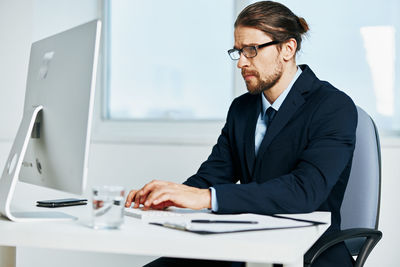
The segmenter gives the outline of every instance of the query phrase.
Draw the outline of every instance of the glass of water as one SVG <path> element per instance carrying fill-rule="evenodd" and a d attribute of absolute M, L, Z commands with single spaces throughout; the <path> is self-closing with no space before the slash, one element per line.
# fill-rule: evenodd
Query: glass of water
<path fill-rule="evenodd" d="M 118 229 L 122 225 L 124 216 L 124 199 L 125 191 L 122 186 L 105 186 L 97 186 L 93 187 L 92 192 L 92 221 L 94 229 Z"/>

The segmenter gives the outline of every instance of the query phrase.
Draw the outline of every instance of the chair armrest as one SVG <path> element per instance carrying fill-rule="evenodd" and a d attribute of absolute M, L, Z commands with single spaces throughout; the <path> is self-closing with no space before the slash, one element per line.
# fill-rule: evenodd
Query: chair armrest
<path fill-rule="evenodd" d="M 357 238 L 361 237 L 365 237 L 366 239 L 359 253 L 355 266 L 363 266 L 364 263 L 369 254 L 382 237 L 382 232 L 378 230 L 366 228 L 353 228 L 332 233 L 322 237 L 308 250 L 304 257 L 304 267 L 311 266 L 311 265 L 321 253 L 332 246 L 349 239 Z"/>

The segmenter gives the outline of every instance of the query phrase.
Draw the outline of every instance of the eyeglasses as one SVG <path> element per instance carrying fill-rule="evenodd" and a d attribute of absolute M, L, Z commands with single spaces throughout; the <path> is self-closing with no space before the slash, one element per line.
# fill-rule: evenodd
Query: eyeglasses
<path fill-rule="evenodd" d="M 257 54 L 258 49 L 263 48 L 268 46 L 273 45 L 280 43 L 279 41 L 272 41 L 260 45 L 250 46 L 243 47 L 242 49 L 235 49 L 237 48 L 230 49 L 227 51 L 229 55 L 232 60 L 237 60 L 239 59 L 241 54 L 243 53 L 243 55 L 247 58 L 252 58 L 258 55 Z"/>

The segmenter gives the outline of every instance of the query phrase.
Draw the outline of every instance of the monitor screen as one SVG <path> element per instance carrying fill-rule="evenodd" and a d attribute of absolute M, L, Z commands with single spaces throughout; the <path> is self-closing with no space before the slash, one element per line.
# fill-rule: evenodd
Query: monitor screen
<path fill-rule="evenodd" d="M 95 20 L 39 41 L 32 44 L 29 65 L 23 116 L 0 181 L 0 213 L 15 221 L 20 221 L 34 217 L 63 217 L 56 214 L 48 216 L 22 212 L 12 212 L 10 207 L 13 194 L 17 180 L 41 186 L 77 194 L 82 194 L 86 183 L 92 116 L 94 101 L 94 94 L 100 39 L 101 21 Z"/>
<path fill-rule="evenodd" d="M 32 107 L 41 105 L 43 107 L 36 120 L 21 168 L 19 179 L 25 182 L 78 194 L 82 194 L 86 182 L 91 121 L 93 108 L 96 73 L 96 60 L 98 47 L 99 21 L 93 21 L 85 24 L 36 42 L 32 44 L 30 58 L 25 98 L 24 111 Z"/>

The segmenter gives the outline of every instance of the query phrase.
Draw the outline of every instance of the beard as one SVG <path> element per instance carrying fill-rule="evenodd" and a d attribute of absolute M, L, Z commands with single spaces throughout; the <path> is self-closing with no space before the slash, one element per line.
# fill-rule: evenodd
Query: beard
<path fill-rule="evenodd" d="M 283 67 L 282 62 L 281 62 L 277 60 L 273 73 L 265 78 L 266 79 L 261 79 L 260 76 L 259 72 L 255 70 L 254 71 L 242 69 L 242 75 L 243 77 L 247 75 L 253 75 L 256 79 L 256 83 L 252 83 L 251 79 L 250 81 L 246 81 L 246 85 L 247 89 L 250 94 L 255 95 L 259 94 L 271 88 L 279 81 L 282 76 L 283 71 Z"/>

